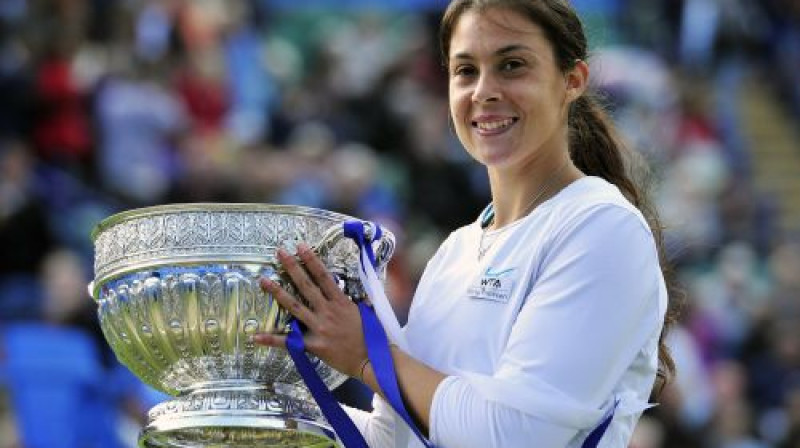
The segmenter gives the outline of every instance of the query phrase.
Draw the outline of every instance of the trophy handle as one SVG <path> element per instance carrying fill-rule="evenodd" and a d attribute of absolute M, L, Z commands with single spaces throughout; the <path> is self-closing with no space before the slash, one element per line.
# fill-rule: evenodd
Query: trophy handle
<path fill-rule="evenodd" d="M 382 232 L 380 239 L 373 241 L 377 229 L 374 223 L 363 221 L 364 231 L 365 237 L 372 243 L 376 261 L 376 271 L 379 271 L 385 267 L 393 254 L 395 249 L 395 240 L 393 235 L 389 232 Z M 329 254 L 334 247 L 345 237 L 344 232 L 344 226 L 341 224 L 337 224 L 330 227 L 324 234 L 320 241 L 314 246 L 314 250 L 323 260 L 327 260 Z"/>

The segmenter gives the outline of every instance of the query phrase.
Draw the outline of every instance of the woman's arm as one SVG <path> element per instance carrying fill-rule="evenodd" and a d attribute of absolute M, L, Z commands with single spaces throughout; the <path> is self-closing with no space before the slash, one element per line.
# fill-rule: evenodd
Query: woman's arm
<path fill-rule="evenodd" d="M 419 428 L 424 434 L 428 433 L 430 419 L 431 405 L 438 386 L 446 377 L 446 375 L 420 362 L 401 350 L 396 345 L 391 345 L 390 348 L 400 389 L 404 403 L 408 412 Z M 368 363 L 360 379 L 371 389 L 385 399 L 383 392 L 377 382 L 371 363 Z"/>

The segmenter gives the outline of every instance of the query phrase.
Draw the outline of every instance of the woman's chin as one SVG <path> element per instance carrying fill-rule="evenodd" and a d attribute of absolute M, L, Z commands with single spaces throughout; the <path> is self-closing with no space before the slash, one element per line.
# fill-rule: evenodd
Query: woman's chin
<path fill-rule="evenodd" d="M 500 151 L 486 151 L 482 153 L 481 161 L 487 168 L 500 169 L 506 169 L 514 165 L 512 156 L 512 152 L 502 150 Z"/>

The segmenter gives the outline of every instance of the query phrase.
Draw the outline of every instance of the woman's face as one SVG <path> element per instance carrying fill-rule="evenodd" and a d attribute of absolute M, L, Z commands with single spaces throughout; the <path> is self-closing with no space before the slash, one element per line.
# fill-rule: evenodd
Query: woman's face
<path fill-rule="evenodd" d="M 566 116 L 568 103 L 581 93 L 585 82 L 585 63 L 565 76 L 559 71 L 551 45 L 541 27 L 515 12 L 496 8 L 481 12 L 467 11 L 458 20 L 451 38 L 448 70 L 450 109 L 458 137 L 472 157 L 491 168 L 524 167 L 541 157 L 548 151 L 566 150 L 567 144 Z M 579 92 L 574 91 L 577 84 Z"/>

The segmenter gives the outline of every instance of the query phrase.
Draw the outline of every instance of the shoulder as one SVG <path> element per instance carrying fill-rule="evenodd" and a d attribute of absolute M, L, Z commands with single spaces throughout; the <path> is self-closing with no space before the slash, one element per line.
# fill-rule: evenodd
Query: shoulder
<path fill-rule="evenodd" d="M 616 186 L 601 178 L 589 176 L 577 181 L 567 187 L 551 201 L 548 213 L 554 234 L 573 231 L 582 228 L 601 230 L 610 230 L 637 227 L 642 229 L 646 235 L 651 235 L 650 227 L 642 214 L 633 204 L 629 202 Z"/>
<path fill-rule="evenodd" d="M 457 256 L 460 252 L 473 246 L 476 239 L 480 237 L 481 229 L 477 220 L 454 230 L 444 238 L 431 258 L 433 260 Z"/>
<path fill-rule="evenodd" d="M 587 177 L 575 182 L 563 190 L 547 204 L 547 212 L 541 214 L 539 237 L 539 262 L 546 264 L 556 259 L 579 257 L 585 261 L 594 260 L 601 265 L 621 256 L 628 257 L 634 254 L 650 259 L 656 260 L 658 256 L 657 244 L 648 223 L 640 211 L 626 199 L 616 186 L 596 177 Z"/>

